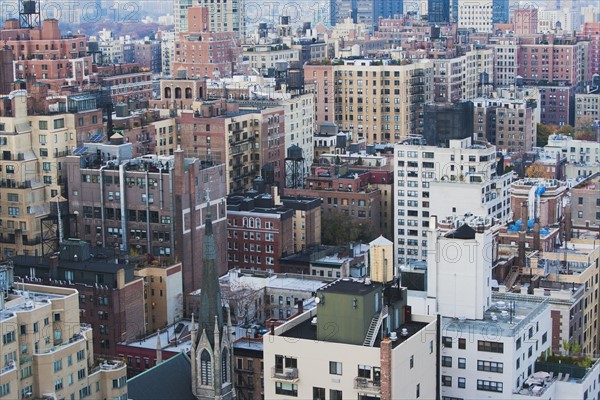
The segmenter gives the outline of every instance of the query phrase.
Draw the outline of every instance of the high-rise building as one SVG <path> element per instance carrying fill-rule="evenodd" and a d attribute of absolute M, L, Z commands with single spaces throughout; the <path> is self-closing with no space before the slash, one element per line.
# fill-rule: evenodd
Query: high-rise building
<path fill-rule="evenodd" d="M 450 20 L 450 0 L 428 0 L 428 21 L 431 23 L 448 23 Z"/>
<path fill-rule="evenodd" d="M 213 33 L 224 32 L 231 32 L 235 33 L 237 39 L 243 39 L 246 34 L 245 9 L 245 4 L 246 0 L 231 0 L 227 1 L 199 0 L 195 5 L 208 8 L 210 17 L 209 26 L 209 31 Z"/>
<path fill-rule="evenodd" d="M 471 137 L 460 140 L 450 140 L 448 148 L 406 143 L 400 143 L 395 146 L 394 176 L 396 177 L 397 197 L 395 205 L 396 226 L 395 232 L 396 259 L 399 264 L 425 260 L 427 256 L 427 229 L 429 225 L 429 215 L 463 215 L 467 213 L 483 215 L 503 221 L 508 221 L 510 217 L 509 190 L 512 173 L 504 174 L 497 164 L 495 146 L 479 143 L 473 144 Z"/>
<path fill-rule="evenodd" d="M 180 33 L 188 31 L 188 20 L 187 9 L 195 4 L 193 0 L 175 0 L 173 5 L 174 9 L 175 25 L 175 34 L 177 35 Z"/>

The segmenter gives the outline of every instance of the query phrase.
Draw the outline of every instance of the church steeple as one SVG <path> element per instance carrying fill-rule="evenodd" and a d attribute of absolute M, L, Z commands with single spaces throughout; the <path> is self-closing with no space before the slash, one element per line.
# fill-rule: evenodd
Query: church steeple
<path fill-rule="evenodd" d="M 233 360 L 232 341 L 227 328 L 224 324 L 223 309 L 216 262 L 216 245 L 213 233 L 209 194 L 207 189 L 205 196 L 207 203 L 205 218 L 205 233 L 203 245 L 203 257 L 201 290 L 198 320 L 199 324 L 198 331 L 192 328 L 192 342 L 191 357 L 193 361 L 192 372 L 192 390 L 197 398 L 203 400 L 231 400 L 235 398 L 235 393 L 233 383 Z"/>
<path fill-rule="evenodd" d="M 213 233 L 211 208 L 208 189 L 205 194 L 207 202 L 205 221 L 205 233 L 203 247 L 203 265 L 200 300 L 199 325 L 199 329 L 200 335 L 204 330 L 210 337 L 216 328 L 222 333 L 224 323 L 222 302 L 216 263 L 216 246 Z M 214 347 L 214 343 L 211 337 L 211 343 Z"/>

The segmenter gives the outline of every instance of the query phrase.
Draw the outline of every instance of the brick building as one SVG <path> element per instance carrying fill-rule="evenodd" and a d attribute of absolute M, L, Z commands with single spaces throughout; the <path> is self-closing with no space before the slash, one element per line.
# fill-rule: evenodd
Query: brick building
<path fill-rule="evenodd" d="M 70 194 L 70 213 L 75 216 L 72 231 L 76 231 L 81 239 L 89 241 L 99 247 L 108 247 L 119 249 L 123 257 L 133 260 L 143 260 L 149 258 L 182 262 L 183 292 L 187 293 L 199 288 L 202 274 L 201 259 L 203 252 L 200 245 L 204 235 L 202 215 L 206 212 L 205 192 L 209 190 L 210 202 L 214 216 L 213 229 L 219 246 L 224 246 L 226 234 L 225 215 L 225 166 L 204 163 L 197 159 L 184 157 L 183 150 L 176 151 L 174 156 L 159 157 L 151 155 L 135 158 L 131 157 L 131 144 L 106 144 L 88 145 L 88 151 L 79 156 L 67 157 L 68 183 Z M 218 252 L 219 274 L 226 272 L 225 252 Z M 97 157 L 98 150 L 102 157 Z"/>
<path fill-rule="evenodd" d="M 229 268 L 249 268 L 264 270 L 280 271 L 279 262 L 280 257 L 294 252 L 293 227 L 294 210 L 290 208 L 276 204 L 272 196 L 264 193 L 249 193 L 232 194 L 228 196 L 227 203 L 228 236 L 227 243 L 227 256 Z"/>
<path fill-rule="evenodd" d="M 4 41 L 5 45 L 11 48 L 15 62 L 13 66 L 13 74 L 16 79 L 25 79 L 29 76 L 34 76 L 41 82 L 49 85 L 52 90 L 61 91 L 64 86 L 79 86 L 85 83 L 89 83 L 92 65 L 92 57 L 87 54 L 87 40 L 84 34 L 62 35 L 58 25 L 58 19 L 47 19 L 42 22 L 40 27 L 30 29 L 20 28 L 17 19 L 10 19 L 5 21 L 4 27 L 0 31 L 0 41 Z"/>
<path fill-rule="evenodd" d="M 79 293 L 79 317 L 82 322 L 91 325 L 95 332 L 94 353 L 98 356 L 116 357 L 116 343 L 125 340 L 134 340 L 145 334 L 144 305 L 144 280 L 134 276 L 134 264 L 115 263 L 116 258 L 113 251 L 102 252 L 96 251 L 95 257 L 91 257 L 89 243 L 75 239 L 69 239 L 63 243 L 60 256 L 41 257 L 27 256 L 16 256 L 13 260 L 16 275 L 28 282 L 76 289 Z"/>
<path fill-rule="evenodd" d="M 230 77 L 235 73 L 243 72 L 242 68 L 242 50 L 235 32 L 215 32 L 210 30 L 209 20 L 211 16 L 208 7 L 189 7 L 187 11 L 188 15 L 188 31 L 180 33 L 175 43 L 175 54 L 172 68 L 174 76 L 183 76 L 191 78 L 202 78 L 206 76 L 210 78 Z"/>

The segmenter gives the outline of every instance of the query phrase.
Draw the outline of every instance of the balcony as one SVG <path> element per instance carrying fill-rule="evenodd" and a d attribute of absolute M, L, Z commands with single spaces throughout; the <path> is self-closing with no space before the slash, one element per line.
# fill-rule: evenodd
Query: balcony
<path fill-rule="evenodd" d="M 381 384 L 379 380 L 369 380 L 368 378 L 360 377 L 356 377 L 354 381 L 354 388 L 360 390 L 378 394 L 381 393 Z"/>
<path fill-rule="evenodd" d="M 284 369 L 272 367 L 271 374 L 272 378 L 277 380 L 290 382 L 294 383 L 299 381 L 299 376 L 297 368 L 282 368 Z"/>

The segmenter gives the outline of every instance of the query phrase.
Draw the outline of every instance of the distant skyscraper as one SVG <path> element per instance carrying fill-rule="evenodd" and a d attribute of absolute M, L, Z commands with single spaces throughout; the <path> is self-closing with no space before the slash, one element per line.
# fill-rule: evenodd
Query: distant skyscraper
<path fill-rule="evenodd" d="M 245 33 L 244 4 L 245 0 L 232 0 L 220 2 L 214 2 L 214 0 L 174 0 L 175 34 L 188 31 L 187 9 L 193 5 L 196 6 L 207 7 L 211 16 L 209 26 L 209 31 L 214 33 L 219 32 L 235 32 L 239 38 L 243 37 Z"/>
<path fill-rule="evenodd" d="M 393 15 L 398 15 L 403 14 L 403 0 L 375 0 L 376 3 L 375 8 L 375 13 L 377 18 L 381 17 L 385 18 L 389 18 L 395 16 Z"/>
<path fill-rule="evenodd" d="M 428 10 L 429 22 L 436 23 L 448 23 L 450 20 L 450 0 L 428 0 Z"/>
<path fill-rule="evenodd" d="M 333 20 L 336 24 L 343 23 L 345 19 L 351 17 L 355 23 L 357 20 L 357 0 L 335 0 L 335 4 L 333 12 Z"/>

